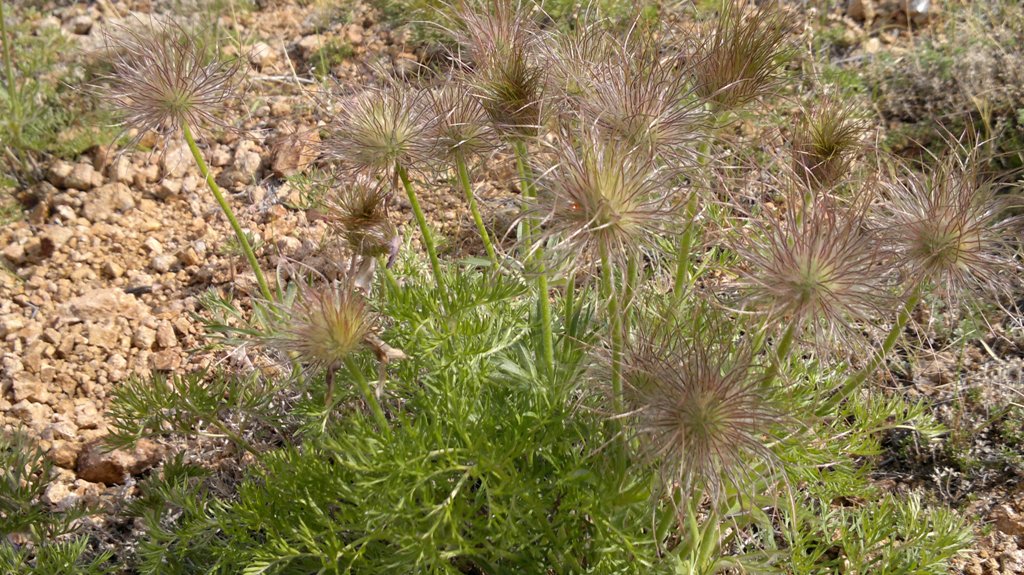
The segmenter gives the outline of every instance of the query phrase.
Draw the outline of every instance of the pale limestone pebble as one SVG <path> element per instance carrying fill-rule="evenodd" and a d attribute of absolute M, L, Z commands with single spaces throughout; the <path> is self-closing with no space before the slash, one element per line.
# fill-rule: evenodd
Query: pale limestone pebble
<path fill-rule="evenodd" d="M 57 511 L 65 511 L 77 506 L 80 502 L 80 497 L 72 489 L 71 484 L 60 481 L 52 481 L 46 488 L 42 497 L 42 501 Z"/>
<path fill-rule="evenodd" d="M 181 195 L 183 188 L 183 182 L 181 179 L 165 178 L 159 183 L 155 191 L 156 197 L 162 200 L 166 200 L 172 197 Z"/>
<path fill-rule="evenodd" d="M 149 267 L 159 273 L 166 273 L 171 271 L 175 267 L 178 262 L 178 258 L 174 255 L 170 254 L 161 254 L 153 257 L 150 261 Z"/>
<path fill-rule="evenodd" d="M 323 36 L 318 34 L 312 34 L 301 38 L 297 44 L 303 59 L 307 60 L 323 47 L 327 42 Z"/>
<path fill-rule="evenodd" d="M 148 315 L 148 309 L 132 295 L 126 293 L 122 290 L 117 288 L 101 288 L 91 290 L 69 301 L 66 305 L 68 315 L 82 321 L 98 321 L 115 317 L 138 318 Z"/>
<path fill-rule="evenodd" d="M 109 260 L 104 263 L 104 265 L 102 269 L 103 275 L 112 279 L 116 279 L 122 277 L 125 271 L 123 266 L 122 266 L 116 261 Z"/>
<path fill-rule="evenodd" d="M 160 176 L 160 166 L 156 164 L 147 164 L 136 166 L 132 182 L 135 187 L 142 188 L 148 184 L 157 181 Z"/>
<path fill-rule="evenodd" d="M 13 400 L 17 403 L 27 400 L 36 403 L 46 403 L 50 395 L 46 387 L 38 377 L 28 372 L 21 372 L 14 374 L 11 378 L 11 393 Z"/>
<path fill-rule="evenodd" d="M 186 143 L 182 140 L 175 139 L 168 141 L 161 156 L 160 163 L 161 172 L 164 179 L 171 178 L 181 178 L 189 171 L 190 167 L 194 164 L 194 160 Z"/>
<path fill-rule="evenodd" d="M 116 348 L 120 345 L 120 330 L 111 322 L 91 322 L 87 324 L 87 344 L 106 350 L 112 350 Z"/>
<path fill-rule="evenodd" d="M 130 159 L 125 155 L 120 155 L 113 160 L 107 171 L 108 177 L 113 180 L 120 183 L 128 184 L 134 182 L 135 168 Z"/>
<path fill-rule="evenodd" d="M 0 254 L 2 257 L 15 266 L 19 266 L 25 262 L 26 258 L 26 252 L 24 246 L 20 243 L 16 242 L 8 245 Z"/>
<path fill-rule="evenodd" d="M 12 335 L 24 328 L 27 323 L 27 319 L 22 314 L 12 313 L 0 317 L 0 339 L 6 338 L 8 335 Z"/>
<path fill-rule="evenodd" d="M 85 191 L 90 190 L 101 185 L 103 181 L 102 174 L 96 171 L 92 164 L 83 162 L 74 165 L 69 173 L 64 179 L 64 186 L 67 188 Z"/>
<path fill-rule="evenodd" d="M 76 471 L 79 478 L 87 481 L 109 485 L 122 484 L 128 476 L 137 475 L 151 468 L 160 462 L 164 454 L 164 448 L 155 442 L 142 438 L 130 448 L 110 450 L 100 440 L 91 442 L 84 446 L 78 458 Z"/>
<path fill-rule="evenodd" d="M 127 377 L 127 372 L 128 362 L 124 355 L 118 353 L 108 356 L 106 363 L 108 379 L 112 382 L 117 382 L 121 381 Z"/>
<path fill-rule="evenodd" d="M 272 66 L 277 61 L 278 57 L 277 51 L 273 49 L 270 45 L 264 42 L 258 42 L 250 46 L 247 52 L 247 58 L 249 63 L 261 70 Z"/>
<path fill-rule="evenodd" d="M 73 440 L 55 440 L 52 445 L 47 455 L 56 466 L 65 469 L 74 469 L 76 465 L 81 446 Z"/>
<path fill-rule="evenodd" d="M 132 338 L 132 346 L 141 350 L 151 350 L 156 341 L 156 330 L 150 327 L 143 325 L 141 325 L 135 329 Z"/>
<path fill-rule="evenodd" d="M 65 182 L 72 172 L 74 165 L 67 161 L 63 160 L 57 160 L 48 167 L 46 175 L 47 181 L 54 186 L 61 188 L 65 187 Z"/>
<path fill-rule="evenodd" d="M 156 332 L 156 343 L 160 348 L 167 349 L 173 348 L 178 344 L 172 324 L 165 320 L 160 322 Z"/>
<path fill-rule="evenodd" d="M 79 429 L 96 429 L 104 425 L 101 414 L 93 400 L 85 398 L 80 398 L 75 400 L 75 406 L 74 410 L 75 418 L 75 422 Z"/>
<path fill-rule="evenodd" d="M 999 531 L 1012 536 L 1024 536 L 1024 514 L 1014 505 L 1010 503 L 1001 503 L 994 508 L 990 513 L 989 517 Z"/>
<path fill-rule="evenodd" d="M 184 266 L 188 267 L 200 265 L 204 261 L 206 254 L 206 243 L 200 240 L 191 244 L 176 254 L 178 261 Z"/>
<path fill-rule="evenodd" d="M 182 365 L 182 359 L 180 353 L 172 349 L 169 349 L 153 353 L 149 356 L 151 369 L 158 371 L 175 371 Z"/>
<path fill-rule="evenodd" d="M 29 427 L 33 431 L 38 433 L 48 425 L 53 412 L 51 408 L 46 404 L 31 402 L 27 400 L 22 400 L 13 404 L 7 411 L 12 416 Z"/>
<path fill-rule="evenodd" d="M 129 187 L 122 183 L 116 182 L 101 186 L 89 194 L 84 201 L 81 210 L 82 217 L 92 222 L 104 222 L 135 207 L 136 203 Z"/>
<path fill-rule="evenodd" d="M 210 165 L 216 167 L 223 167 L 227 166 L 231 163 L 233 155 L 231 149 L 223 144 L 219 144 L 213 148 L 210 154 Z"/>
<path fill-rule="evenodd" d="M 160 241 L 153 237 L 149 237 L 143 242 L 143 246 L 149 254 L 158 255 L 163 253 L 163 247 Z"/>

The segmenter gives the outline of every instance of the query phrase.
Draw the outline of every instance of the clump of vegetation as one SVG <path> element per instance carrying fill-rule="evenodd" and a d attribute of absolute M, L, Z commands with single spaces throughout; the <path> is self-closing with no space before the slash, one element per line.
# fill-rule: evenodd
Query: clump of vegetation
<path fill-rule="evenodd" d="M 29 437 L 20 433 L 5 433 L 0 436 L 0 532 L 3 536 L 0 546 L 0 571 L 12 575 L 107 575 L 115 572 L 111 553 L 98 551 L 95 543 L 87 536 L 75 534 L 78 524 L 89 512 L 83 505 L 57 511 L 51 510 L 41 499 L 53 475 L 53 465 Z"/>
<path fill-rule="evenodd" d="M 1000 299 L 1020 288 L 1020 222 L 982 174 L 978 151 L 951 145 L 936 172 L 922 177 L 879 149 L 868 163 L 856 108 L 828 101 L 806 112 L 777 158 L 733 127 L 741 118 L 758 118 L 783 84 L 792 33 L 783 7 L 770 2 L 754 10 L 726 0 L 690 44 L 663 43 L 653 30 L 583 22 L 573 31 L 543 26 L 532 12 L 502 0 L 463 4 L 447 16 L 455 54 L 448 66 L 415 86 L 388 77 L 338 104 L 324 152 L 338 179 L 319 193 L 331 231 L 351 254 L 337 281 L 309 273 L 271 291 L 250 244 L 206 167 L 194 128 L 223 122 L 221 106 L 233 96 L 234 64 L 200 59 L 196 42 L 181 29 L 169 34 L 123 30 L 109 89 L 135 127 L 185 139 L 248 260 L 264 297 L 251 301 L 251 313 L 211 294 L 209 328 L 242 353 L 253 349 L 281 367 L 130 381 L 117 390 L 111 408 L 116 444 L 154 436 L 223 441 L 228 465 L 206 471 L 177 459 L 146 481 L 130 510 L 145 531 L 126 564 L 139 573 L 710 573 L 723 571 L 945 573 L 950 559 L 971 543 L 965 520 L 915 494 L 880 495 L 866 477 L 887 433 L 900 428 L 927 443 L 943 431 L 922 404 L 905 401 L 872 385 L 895 355 L 922 300 Z M 488 259 L 465 263 L 444 260 L 418 197 L 441 174 L 455 173 Z M 513 230 L 488 230 L 473 198 L 480 163 L 498 149 L 513 163 L 522 209 Z M 389 205 L 403 193 L 415 218 L 415 230 L 402 242 Z M 737 170 L 734 158 L 763 158 L 763 163 Z"/>

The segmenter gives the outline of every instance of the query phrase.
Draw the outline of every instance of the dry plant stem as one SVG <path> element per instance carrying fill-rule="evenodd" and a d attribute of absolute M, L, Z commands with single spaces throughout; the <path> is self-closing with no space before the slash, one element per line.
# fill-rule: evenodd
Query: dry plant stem
<path fill-rule="evenodd" d="M 866 380 L 881 364 L 892 350 L 909 321 L 914 309 L 920 301 L 922 296 L 922 287 L 918 286 L 911 292 L 882 345 L 874 354 L 868 363 L 845 382 L 838 392 L 831 397 L 816 410 L 816 414 L 820 417 L 826 415 L 858 389 Z"/>
<path fill-rule="evenodd" d="M 268 285 L 248 239 L 237 220 L 232 210 L 215 181 L 197 145 L 188 125 L 183 123 L 182 128 L 184 137 L 205 181 L 228 220 L 254 273 L 262 295 L 269 302 L 275 299 Z"/>
<path fill-rule="evenodd" d="M 391 431 L 381 406 L 363 374 L 355 364 L 351 358 L 346 358 L 345 363 L 346 367 L 351 374 L 370 408 L 383 436 L 390 439 L 391 435 Z"/>
<path fill-rule="evenodd" d="M 402 183 L 405 190 L 419 227 L 423 238 L 423 243 L 428 255 L 435 280 L 438 290 L 443 292 L 441 269 L 434 242 L 410 179 L 406 170 L 400 165 L 396 164 L 396 171 Z"/>
<path fill-rule="evenodd" d="M 456 164 L 460 182 L 463 188 L 469 208 L 488 256 L 493 266 L 496 268 L 498 264 L 496 253 L 482 218 L 476 201 L 474 196 L 467 165 L 465 159 L 460 152 L 456 156 Z"/>

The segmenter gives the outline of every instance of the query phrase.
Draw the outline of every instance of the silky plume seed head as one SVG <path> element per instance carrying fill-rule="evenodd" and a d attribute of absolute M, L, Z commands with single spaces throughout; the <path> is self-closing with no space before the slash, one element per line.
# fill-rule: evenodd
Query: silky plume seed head
<path fill-rule="evenodd" d="M 553 252 L 567 258 L 577 258 L 580 263 L 598 258 L 603 253 L 617 263 L 625 262 L 628 256 L 644 248 L 653 248 L 659 235 L 679 231 L 682 216 L 667 178 L 648 154 L 604 139 L 592 133 L 577 139 L 565 135 L 556 149 L 557 164 L 543 174 L 537 208 L 544 216 L 543 243 L 553 238 L 559 243 Z"/>
<path fill-rule="evenodd" d="M 331 228 L 337 235 L 345 240 L 351 250 L 358 255 L 371 258 L 392 254 L 399 236 L 397 227 L 391 220 L 388 211 L 389 191 L 379 183 L 365 176 L 357 176 L 342 186 L 324 202 L 324 215 Z"/>
<path fill-rule="evenodd" d="M 428 121 L 421 92 L 395 83 L 390 83 L 384 86 L 369 89 L 338 105 L 338 113 L 330 128 L 331 133 L 325 144 L 325 153 L 348 172 L 374 176 L 392 173 L 397 164 L 406 169 L 411 169 L 432 158 L 433 152 L 427 133 Z"/>
<path fill-rule="evenodd" d="M 998 194 L 995 183 L 986 178 L 982 172 L 976 149 L 961 157 L 951 154 L 926 172 L 904 168 L 902 178 L 894 177 L 885 183 L 884 210 L 881 224 L 893 249 L 896 267 L 902 271 L 909 290 L 924 283 L 935 285 L 941 296 L 956 300 L 962 295 L 979 294 L 1008 295 L 1020 284 L 1022 269 L 1018 258 L 1024 222 L 1020 216 L 1012 216 L 1010 209 L 1024 205 L 1019 195 L 1012 193 Z"/>
<path fill-rule="evenodd" d="M 488 123 L 487 113 L 471 92 L 464 82 L 455 80 L 429 93 L 429 107 L 432 118 L 429 130 L 429 134 L 439 155 L 452 161 L 460 158 L 464 161 L 494 149 L 497 145 L 496 134 Z"/>
<path fill-rule="evenodd" d="M 706 322 L 706 314 L 691 322 L 667 319 L 658 320 L 669 325 L 639 331 L 628 345 L 624 358 L 622 376 L 632 412 L 633 434 L 637 437 L 646 457 L 660 464 L 665 491 L 675 488 L 685 494 L 699 487 L 713 499 L 717 499 L 727 486 L 741 487 L 757 473 L 755 460 L 772 465 L 773 455 L 765 445 L 774 425 L 783 420 L 780 410 L 772 403 L 759 369 L 752 362 L 751 352 L 725 329 Z"/>
<path fill-rule="evenodd" d="M 695 151 L 706 133 L 706 117 L 698 98 L 694 97 L 684 71 L 678 69 L 675 59 L 663 59 L 653 39 L 644 39 L 631 35 L 624 44 L 616 45 L 604 59 L 590 66 L 591 76 L 587 81 L 588 88 L 582 91 L 576 99 L 581 119 L 585 124 L 593 124 L 606 136 L 655 157 L 669 159 L 677 166 L 695 163 Z"/>
<path fill-rule="evenodd" d="M 846 176 L 853 160 L 862 145 L 862 140 L 868 128 L 865 117 L 859 113 L 855 102 L 844 102 L 836 94 L 828 94 L 804 110 L 792 136 L 794 171 L 812 187 L 823 188 L 830 186 Z"/>
<path fill-rule="evenodd" d="M 303 287 L 292 304 L 284 315 L 287 323 L 280 334 L 271 342 L 282 351 L 294 354 L 300 363 L 310 368 L 332 370 L 340 368 L 348 357 L 363 346 L 372 329 L 372 318 L 364 300 L 355 290 L 329 285 L 320 287 Z"/>
<path fill-rule="evenodd" d="M 468 59 L 472 92 L 480 102 L 496 129 L 506 137 L 520 139 L 535 136 L 541 123 L 542 107 L 542 96 L 545 80 L 544 70 L 539 61 L 537 45 L 539 32 L 522 7 L 507 0 L 491 0 L 474 4 L 468 3 L 455 12 L 452 31 Z"/>
<path fill-rule="evenodd" d="M 226 126 L 222 118 L 227 104 L 235 94 L 241 60 L 223 61 L 209 58 L 210 53 L 216 53 L 215 47 L 206 44 L 180 26 L 171 24 L 161 26 L 136 21 L 132 24 L 115 25 L 105 39 L 107 48 L 113 57 L 112 72 L 104 77 L 100 90 L 127 127 L 137 129 L 136 142 L 150 131 L 164 137 L 181 133 L 184 127 L 197 131 L 214 126 Z"/>
<path fill-rule="evenodd" d="M 750 228 L 740 229 L 734 247 L 742 262 L 738 272 L 741 291 L 749 308 L 765 315 L 770 322 L 786 326 L 793 325 L 806 336 L 807 330 L 819 349 L 829 349 L 839 343 L 846 347 L 862 343 L 863 334 L 876 318 L 891 307 L 887 260 L 879 238 L 868 226 L 865 200 L 843 207 L 826 198 L 807 204 L 799 191 L 792 191 L 785 215 L 765 214 Z"/>
<path fill-rule="evenodd" d="M 744 14 L 744 2 L 740 0 L 723 0 L 718 17 L 697 43 L 690 56 L 690 69 L 696 92 L 717 111 L 735 110 L 768 95 L 775 87 L 784 58 L 789 48 L 786 40 L 794 28 L 775 1 L 765 3 L 748 16 Z"/>

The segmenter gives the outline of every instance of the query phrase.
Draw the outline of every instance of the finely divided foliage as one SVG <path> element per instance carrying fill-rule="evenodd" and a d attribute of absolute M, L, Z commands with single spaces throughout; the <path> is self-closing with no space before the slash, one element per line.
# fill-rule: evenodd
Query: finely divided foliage
<path fill-rule="evenodd" d="M 153 496 L 142 505 L 148 536 L 139 571 L 248 573 L 710 573 L 725 569 L 802 573 L 867 572 L 938 573 L 968 541 L 966 524 L 942 510 L 925 512 L 897 498 L 864 506 L 873 454 L 889 428 L 935 430 L 925 413 L 871 383 L 895 352 L 917 306 L 934 293 L 953 296 L 980 286 L 1011 293 L 1017 220 L 1003 217 L 1004 197 L 977 175 L 976 158 L 945 160 L 933 175 L 865 173 L 861 122 L 838 97 L 817 102 L 786 130 L 790 147 L 780 153 L 734 127 L 739 116 L 761 130 L 759 111 L 780 83 L 793 27 L 777 5 L 726 1 L 698 22 L 695 43 L 682 47 L 639 25 L 623 31 L 581 22 L 573 33 L 540 24 L 536 7 L 489 0 L 458 4 L 446 26 L 458 43 L 449 68 L 415 86 L 390 79 L 355 95 L 337 96 L 325 155 L 342 176 L 320 209 L 363 275 L 327 282 L 292 281 L 244 312 L 217 298 L 241 327 L 211 322 L 211 328 L 276 346 L 291 365 L 291 377 L 255 373 L 214 389 L 281 408 L 260 431 L 273 439 L 255 445 L 207 392 L 203 411 L 188 398 L 202 385 L 126 385 L 115 401 L 119 436 L 183 436 L 204 442 L 226 437 L 249 452 L 237 468 L 199 485 L 227 485 L 218 495 L 180 484 L 194 504 L 173 506 Z M 187 95 L 213 93 L 222 67 L 172 66 L 177 51 L 192 58 L 191 44 L 169 42 L 155 62 L 188 77 L 138 113 L 139 127 L 162 130 L 212 121 Z M 442 259 L 416 190 L 447 191 L 446 177 L 457 178 L 489 258 L 455 262 Z M 473 186 L 483 175 L 521 194 L 517 234 L 487 228 Z M 398 189 L 404 190 L 429 262 L 401 242 L 388 203 Z M 734 185 L 752 188 L 765 179 L 782 182 L 782 206 L 738 201 Z M 136 89 L 146 38 L 136 37 L 115 81 Z M 860 538 L 869 527 L 879 541 L 902 542 L 900 551 L 867 550 Z M 748 171 L 734 170 L 729 158 L 780 154 Z M 867 349 L 861 358 L 831 352 L 838 344 Z M 376 365 L 380 385 L 372 391 L 366 372 Z M 920 555 L 920 569 L 898 562 Z"/>

